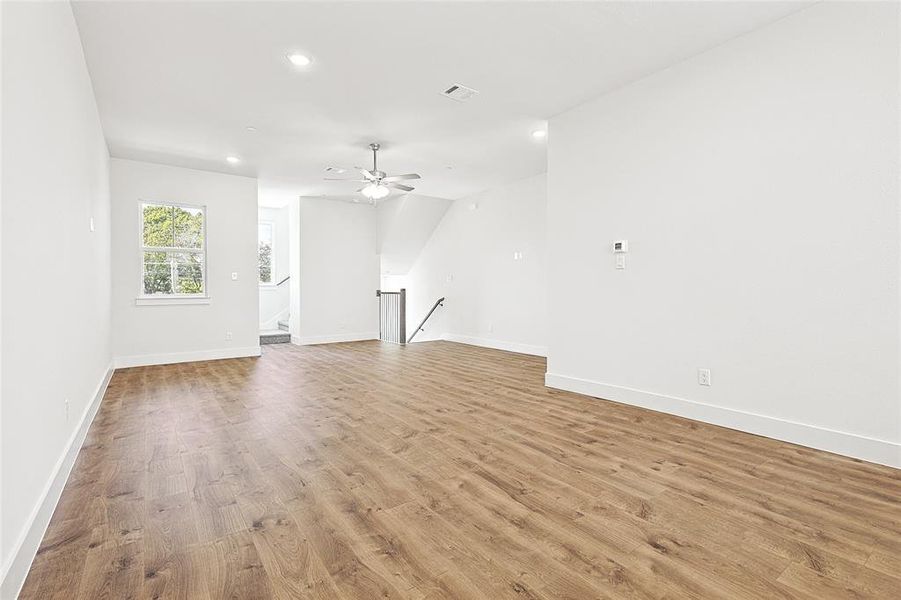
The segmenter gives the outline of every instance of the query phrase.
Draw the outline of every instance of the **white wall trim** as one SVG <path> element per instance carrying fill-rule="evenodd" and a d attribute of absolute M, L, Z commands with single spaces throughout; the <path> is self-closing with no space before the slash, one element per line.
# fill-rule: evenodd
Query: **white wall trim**
<path fill-rule="evenodd" d="M 378 332 L 366 332 L 364 333 L 354 333 L 316 336 L 301 336 L 291 335 L 291 343 L 298 345 L 309 345 L 361 341 L 380 339 Z"/>
<path fill-rule="evenodd" d="M 445 340 L 470 345 L 472 345 L 518 353 L 544 357 L 547 357 L 547 348 L 544 346 L 532 345 L 514 342 L 461 335 L 449 333 L 445 333 L 440 338 Z"/>
<path fill-rule="evenodd" d="M 143 366 L 214 360 L 247 357 L 256 357 L 262 355 L 260 346 L 246 347 L 230 348 L 172 353 L 124 356 L 114 358 L 114 364 L 116 368 L 125 368 Z"/>
<path fill-rule="evenodd" d="M 38 501 L 30 514 L 25 527 L 14 545 L 9 558 L 0 571 L 0 598 L 17 598 L 48 526 L 91 424 L 99 408 L 114 370 L 113 364 L 110 364 L 81 417 L 80 422 L 71 435 L 63 452 L 55 465 Z"/>
<path fill-rule="evenodd" d="M 775 439 L 897 468 L 901 468 L 901 444 L 797 422 L 698 402 L 686 399 L 636 389 L 546 372 L 545 381 L 546 386 L 649 409 Z"/>
<path fill-rule="evenodd" d="M 210 304 L 211 298 L 208 296 L 164 296 L 152 297 L 149 296 L 145 297 L 137 297 L 135 300 L 135 306 L 160 306 L 183 305 L 206 305 Z"/>

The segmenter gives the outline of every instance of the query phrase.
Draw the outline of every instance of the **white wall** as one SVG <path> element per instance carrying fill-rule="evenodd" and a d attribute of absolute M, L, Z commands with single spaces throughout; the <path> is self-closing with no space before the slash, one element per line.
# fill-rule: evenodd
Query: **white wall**
<path fill-rule="evenodd" d="M 403 194 L 388 199 L 379 203 L 377 208 L 378 238 L 377 248 L 380 258 L 381 275 L 406 275 L 411 268 L 452 203 L 451 200 L 414 194 Z"/>
<path fill-rule="evenodd" d="M 376 250 L 376 209 L 368 204 L 359 204 L 312 198 L 301 198 L 299 206 L 299 319 L 295 322 L 292 314 L 291 328 L 292 340 L 302 344 L 308 344 L 378 338 L 378 304 L 375 292 L 379 285 L 379 262 Z"/>
<path fill-rule="evenodd" d="M 286 282 L 280 286 L 276 285 L 291 273 L 290 264 L 289 205 L 280 208 L 268 207 L 259 207 L 259 221 L 268 221 L 273 224 L 274 236 L 274 268 L 272 285 L 259 285 L 259 326 L 261 330 L 274 330 L 278 328 L 278 321 L 288 317 L 290 306 L 290 285 Z"/>
<path fill-rule="evenodd" d="M 901 467 L 899 440 L 899 81 L 897 4 L 822 3 L 550 120 L 548 224 L 550 291 L 549 385 L 641 405 Z M 615 271 L 611 243 L 626 238 L 631 244 L 626 271 Z M 712 387 L 698 386 L 697 368 L 712 369 Z"/>
<path fill-rule="evenodd" d="M 2 407 L 2 562 L 0 598 L 14 598 L 23 581 L 77 452 L 110 370 L 110 235 L 108 173 L 109 159 L 76 26 L 68 3 L 2 3 L 2 10 L 2 253 Z M 89 228 L 93 216 L 95 231 Z"/>
<path fill-rule="evenodd" d="M 117 366 L 127 366 L 255 355 L 259 355 L 259 311 L 257 231 L 257 184 L 256 179 L 113 158 L 111 165 L 113 277 L 112 313 L 113 351 Z M 141 288 L 141 263 L 139 217 L 139 204 L 143 199 L 206 206 L 207 268 L 207 292 L 211 300 L 205 305 L 167 305 L 137 306 L 136 300 Z M 236 282 L 230 278 L 233 272 L 239 273 Z M 227 332 L 231 332 L 233 339 L 227 340 Z"/>
<path fill-rule="evenodd" d="M 546 176 L 542 174 L 455 201 L 440 222 L 406 277 L 383 277 L 385 289 L 408 288 L 408 336 L 439 297 L 446 297 L 446 303 L 436 311 L 415 341 L 441 338 L 539 355 L 546 353 L 547 287 L 545 248 L 546 226 Z M 522 259 L 513 259 L 516 252 L 522 253 Z"/>

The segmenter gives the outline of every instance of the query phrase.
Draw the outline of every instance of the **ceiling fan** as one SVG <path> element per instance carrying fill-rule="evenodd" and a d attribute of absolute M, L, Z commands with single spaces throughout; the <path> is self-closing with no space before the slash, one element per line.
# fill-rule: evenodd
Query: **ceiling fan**
<path fill-rule="evenodd" d="M 359 167 L 348 169 L 337 167 L 327 167 L 326 172 L 339 174 L 351 171 L 357 171 L 363 176 L 360 180 L 356 176 L 340 178 L 332 177 L 325 177 L 326 181 L 357 181 L 366 185 L 355 191 L 361 193 L 373 203 L 388 196 L 392 188 L 406 192 L 414 191 L 414 187 L 399 183 L 400 181 L 420 179 L 420 175 L 415 173 L 389 176 L 383 171 L 378 170 L 377 161 L 377 154 L 380 147 L 380 143 L 370 143 L 369 147 L 373 155 L 373 166 L 370 171 Z"/>

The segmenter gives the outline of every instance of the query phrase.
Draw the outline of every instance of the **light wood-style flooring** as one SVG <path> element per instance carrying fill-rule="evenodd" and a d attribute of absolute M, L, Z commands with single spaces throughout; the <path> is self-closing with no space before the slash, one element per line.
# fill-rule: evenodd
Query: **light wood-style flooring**
<path fill-rule="evenodd" d="M 544 359 L 444 342 L 398 346 L 374 341 L 313 347 L 266 346 L 262 357 L 119 370 L 115 373 L 23 589 L 21 599 L 74 599 L 431 598 L 901 598 L 901 471 L 628 406 L 544 388 Z"/>

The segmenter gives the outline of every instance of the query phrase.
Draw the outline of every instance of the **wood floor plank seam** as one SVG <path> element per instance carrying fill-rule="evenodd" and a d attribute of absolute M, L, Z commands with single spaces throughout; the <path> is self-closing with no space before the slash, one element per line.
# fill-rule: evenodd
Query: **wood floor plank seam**
<path fill-rule="evenodd" d="M 404 347 L 375 341 L 311 346 L 266 346 L 261 357 L 121 369 L 115 373 L 77 459 L 20 596 L 23 600 L 67 598 L 251 599 L 498 598 L 890 598 L 901 585 L 901 471 L 656 412 L 544 387 L 543 358 L 446 342 L 423 342 Z"/>

